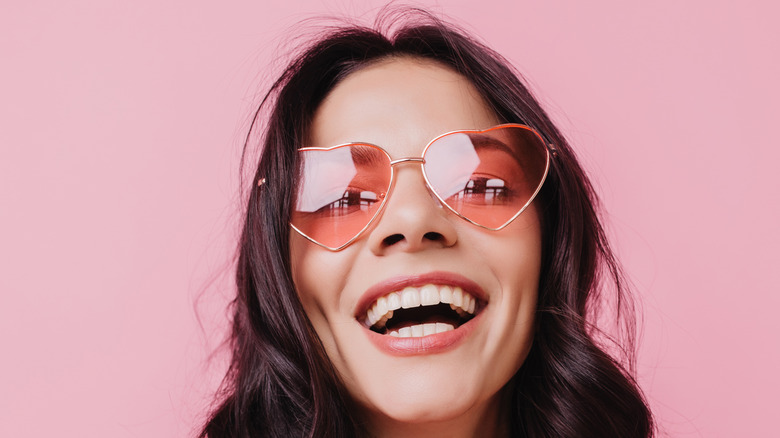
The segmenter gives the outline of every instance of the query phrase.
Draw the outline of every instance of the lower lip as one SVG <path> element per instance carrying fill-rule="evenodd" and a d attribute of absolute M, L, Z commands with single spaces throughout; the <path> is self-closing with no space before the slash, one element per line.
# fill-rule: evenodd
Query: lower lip
<path fill-rule="evenodd" d="M 454 349 L 466 339 L 475 329 L 482 319 L 483 310 L 479 314 L 469 321 L 455 329 L 446 332 L 420 337 L 401 338 L 388 335 L 383 335 L 366 328 L 365 331 L 370 341 L 380 350 L 388 354 L 399 356 L 406 356 L 432 354 L 441 353 Z"/>

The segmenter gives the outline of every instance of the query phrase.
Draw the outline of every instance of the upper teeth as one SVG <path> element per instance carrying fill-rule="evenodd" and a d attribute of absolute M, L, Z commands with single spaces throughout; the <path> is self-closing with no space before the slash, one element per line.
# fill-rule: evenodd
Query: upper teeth
<path fill-rule="evenodd" d="M 392 317 L 393 311 L 402 308 L 406 309 L 415 307 L 436 305 L 440 303 L 447 303 L 454 310 L 460 314 L 473 314 L 476 307 L 476 299 L 459 287 L 455 286 L 427 284 L 421 287 L 408 287 L 379 298 L 367 311 L 366 320 L 369 326 L 373 326 L 378 322 L 384 323 Z"/>

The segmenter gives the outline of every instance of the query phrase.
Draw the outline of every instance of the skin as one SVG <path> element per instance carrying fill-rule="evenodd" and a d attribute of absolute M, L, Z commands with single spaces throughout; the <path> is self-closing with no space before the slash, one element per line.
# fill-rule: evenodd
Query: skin
<path fill-rule="evenodd" d="M 533 205 L 508 226 L 498 232 L 478 228 L 441 207 L 426 188 L 419 164 L 407 163 L 396 167 L 396 181 L 381 217 L 359 239 L 342 251 L 333 252 L 309 242 L 295 232 L 291 236 L 293 277 L 302 304 L 335 367 L 374 436 L 506 436 L 506 395 L 502 389 L 524 362 L 532 343 L 541 254 L 541 232 L 538 214 Z M 439 134 L 460 129 L 484 129 L 501 123 L 466 78 L 433 61 L 410 58 L 393 58 L 373 63 L 349 75 L 331 91 L 314 116 L 309 146 L 329 146 L 358 140 L 380 145 L 394 158 L 420 156 L 425 145 Z M 357 303 L 368 288 L 384 280 L 436 271 L 455 272 L 479 284 L 489 299 L 472 332 L 454 347 L 434 354 L 396 355 L 381 350 L 368 340 L 367 330 L 355 317 Z"/>

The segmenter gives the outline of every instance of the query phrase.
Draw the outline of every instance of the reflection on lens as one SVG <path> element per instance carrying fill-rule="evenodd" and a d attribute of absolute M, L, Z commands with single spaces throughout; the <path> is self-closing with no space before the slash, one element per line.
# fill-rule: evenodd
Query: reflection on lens
<path fill-rule="evenodd" d="M 296 229 L 310 239 L 330 248 L 337 248 L 347 243 L 364 229 L 377 213 L 389 188 L 391 176 L 390 161 L 388 156 L 380 149 L 374 146 L 354 144 L 328 149 L 301 149 L 302 170 L 292 223 Z"/>
<path fill-rule="evenodd" d="M 513 219 L 530 201 L 543 181 L 547 164 L 547 152 L 543 142 L 533 130 L 519 126 L 503 126 L 480 132 L 459 132 L 443 136 L 430 144 L 425 153 L 424 171 L 431 187 L 440 199 L 456 213 L 481 226 L 493 229 L 501 228 Z"/>

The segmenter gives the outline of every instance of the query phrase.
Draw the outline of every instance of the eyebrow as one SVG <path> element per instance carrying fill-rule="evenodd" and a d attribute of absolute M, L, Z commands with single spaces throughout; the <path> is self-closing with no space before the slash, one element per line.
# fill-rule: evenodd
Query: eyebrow
<path fill-rule="evenodd" d="M 387 164 L 386 158 L 382 159 L 384 154 L 378 149 L 364 144 L 357 143 L 350 146 L 350 151 L 354 165 L 368 165 Z"/>
<path fill-rule="evenodd" d="M 522 167 L 526 166 L 527 158 L 524 153 L 518 152 L 517 148 L 512 148 L 504 142 L 494 137 L 482 134 L 468 134 L 476 150 L 477 149 L 489 149 L 502 151 L 511 157 L 516 163 Z"/>
<path fill-rule="evenodd" d="M 480 148 L 498 149 L 503 151 L 507 153 L 511 156 L 515 156 L 515 151 L 505 143 L 493 137 L 487 135 L 481 134 L 468 134 L 469 137 L 473 145 Z"/>

